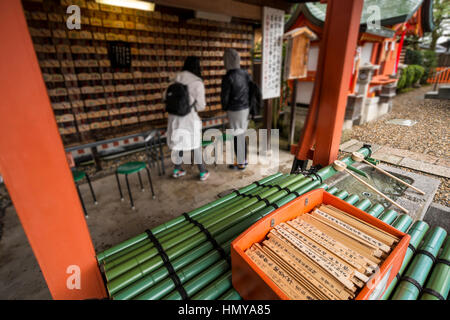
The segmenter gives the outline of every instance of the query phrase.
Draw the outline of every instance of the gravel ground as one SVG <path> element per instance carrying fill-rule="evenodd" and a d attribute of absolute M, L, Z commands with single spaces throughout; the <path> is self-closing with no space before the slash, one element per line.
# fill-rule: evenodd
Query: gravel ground
<path fill-rule="evenodd" d="M 450 104 L 448 100 L 423 99 L 424 94 L 430 90 L 431 86 L 427 86 L 398 96 L 394 99 L 392 111 L 381 118 L 377 120 L 361 126 L 354 126 L 352 129 L 353 133 L 351 138 L 383 145 L 430 155 L 442 158 L 449 158 L 450 154 L 449 150 L 450 128 Z M 418 121 L 415 125 L 410 127 L 398 125 L 390 125 L 385 122 L 391 119 L 408 119 Z"/>
<path fill-rule="evenodd" d="M 375 121 L 359 126 L 354 126 L 350 132 L 346 132 L 345 136 L 345 140 L 354 139 L 361 141 L 378 144 L 425 154 L 445 159 L 450 159 L 450 104 L 448 100 L 423 99 L 425 93 L 431 90 L 431 86 L 426 86 L 407 93 L 401 94 L 394 98 L 392 111 L 379 119 Z M 450 206 L 450 179 L 440 177 L 441 183 L 438 191 L 435 196 L 434 201 L 446 206 Z M 386 121 L 392 119 L 406 119 L 418 121 L 415 125 L 410 127 L 397 125 L 392 125 L 386 124 Z M 425 173 L 401 167 L 402 169 L 426 175 Z"/>

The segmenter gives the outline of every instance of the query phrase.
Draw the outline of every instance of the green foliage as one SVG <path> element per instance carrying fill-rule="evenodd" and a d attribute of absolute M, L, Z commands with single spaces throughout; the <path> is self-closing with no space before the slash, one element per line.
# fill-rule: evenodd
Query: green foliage
<path fill-rule="evenodd" d="M 413 67 L 414 75 L 413 81 L 412 84 L 416 84 L 421 79 L 423 75 L 425 70 L 424 67 L 423 67 L 419 65 L 414 65 L 410 67 Z"/>
<path fill-rule="evenodd" d="M 406 84 L 406 74 L 405 69 L 403 69 L 400 77 L 397 83 L 397 89 L 400 90 L 404 89 Z"/>
<path fill-rule="evenodd" d="M 433 0 L 433 20 L 435 27 L 431 33 L 427 34 L 431 36 L 430 50 L 435 51 L 438 39 L 442 36 L 449 36 L 448 29 L 448 20 L 450 9 L 450 1 L 446 0 Z"/>
<path fill-rule="evenodd" d="M 431 50 L 415 50 L 407 49 L 405 56 L 405 64 L 423 66 L 423 73 L 420 69 L 416 70 L 417 74 L 421 73 L 420 80 L 420 84 L 425 84 L 432 71 L 437 67 L 437 56 L 435 52 Z M 408 87 L 408 82 L 404 79 L 405 81 L 400 83 Z M 417 77 L 415 77 L 416 81 L 411 82 L 416 84 Z M 411 70 L 408 72 L 412 72 Z"/>
<path fill-rule="evenodd" d="M 421 78 L 420 82 L 421 84 L 425 84 L 427 80 L 433 71 L 437 66 L 437 60 L 438 62 L 437 56 L 435 52 L 431 50 L 427 50 L 423 51 L 423 62 L 422 66 L 424 67 L 424 72 Z"/>
<path fill-rule="evenodd" d="M 413 83 L 415 75 L 415 71 L 413 65 L 409 65 L 405 70 L 406 81 L 405 86 L 406 87 L 411 87 Z"/>
<path fill-rule="evenodd" d="M 423 55 L 422 51 L 416 50 L 407 49 L 407 50 L 405 54 L 405 64 L 410 65 L 422 65 L 423 63 Z"/>
<path fill-rule="evenodd" d="M 397 89 L 401 92 L 403 92 L 405 88 L 409 88 L 413 86 L 415 84 L 421 79 L 423 75 L 425 70 L 423 66 L 417 65 L 410 65 L 403 69 L 403 70 L 401 75 L 397 83 Z"/>

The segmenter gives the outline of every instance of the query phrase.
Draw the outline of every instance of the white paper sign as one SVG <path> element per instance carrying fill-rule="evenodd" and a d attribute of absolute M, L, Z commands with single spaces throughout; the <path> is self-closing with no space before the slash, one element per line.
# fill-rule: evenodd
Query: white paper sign
<path fill-rule="evenodd" d="M 275 98 L 280 96 L 281 73 L 282 57 L 282 50 L 284 26 L 284 11 L 267 7 L 263 7 L 263 28 L 262 51 L 262 98 L 265 99 Z"/>

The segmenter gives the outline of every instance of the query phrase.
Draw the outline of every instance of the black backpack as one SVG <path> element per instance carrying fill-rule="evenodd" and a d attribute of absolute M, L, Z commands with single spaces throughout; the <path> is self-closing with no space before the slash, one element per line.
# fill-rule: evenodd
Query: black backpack
<path fill-rule="evenodd" d="M 188 87 L 179 82 L 175 82 L 168 87 L 166 94 L 165 101 L 166 107 L 166 111 L 170 114 L 181 116 L 185 116 L 191 112 L 192 105 L 189 104 L 189 98 Z"/>
<path fill-rule="evenodd" d="M 259 88 L 254 81 L 250 80 L 249 83 L 249 106 L 250 110 L 249 111 L 253 119 L 255 116 L 260 114 L 262 100 L 262 96 L 261 92 Z"/>

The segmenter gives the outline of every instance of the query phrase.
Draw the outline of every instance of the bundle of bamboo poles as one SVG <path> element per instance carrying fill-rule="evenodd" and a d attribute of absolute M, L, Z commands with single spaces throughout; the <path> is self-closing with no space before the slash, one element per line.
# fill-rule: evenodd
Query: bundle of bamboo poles
<path fill-rule="evenodd" d="M 301 175 L 290 175 L 278 173 L 237 190 L 226 196 L 180 216 L 170 221 L 115 246 L 99 254 L 97 259 L 104 273 L 109 294 L 114 299 L 181 299 L 185 298 L 196 299 L 236 299 L 240 296 L 232 289 L 229 259 L 230 242 L 251 225 L 280 206 L 311 190 L 318 188 L 329 188 L 322 182 L 338 172 L 329 165 L 308 177 Z M 354 163 L 350 156 L 341 160 L 348 164 Z M 370 149 L 364 148 L 359 150 L 365 155 L 370 154 Z"/>
<path fill-rule="evenodd" d="M 434 227 L 426 234 L 422 244 L 419 247 L 407 268 L 405 273 L 401 278 L 390 299 L 393 300 L 416 300 L 423 290 L 423 286 L 436 260 L 437 255 L 447 236 L 447 232 L 442 228 L 438 227 Z M 445 282 L 449 282 L 448 275 L 441 279 Z M 433 292 L 433 289 L 428 291 Z"/>
<path fill-rule="evenodd" d="M 344 300 L 353 299 L 361 288 L 369 281 L 370 277 L 382 263 L 399 239 L 388 233 L 330 205 L 321 205 L 310 212 L 276 226 L 271 230 L 264 241 L 253 245 L 245 252 L 260 268 L 290 299 L 301 300 Z"/>

